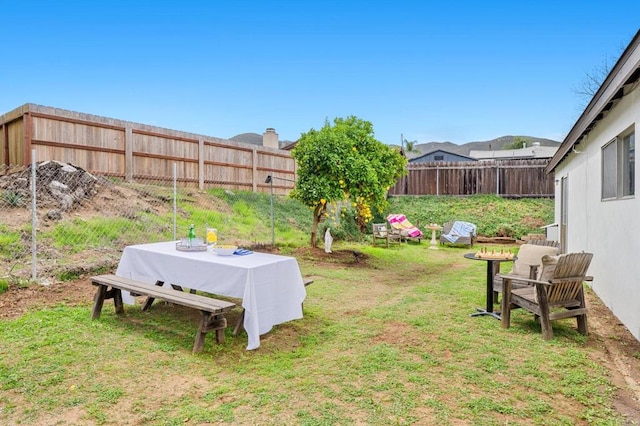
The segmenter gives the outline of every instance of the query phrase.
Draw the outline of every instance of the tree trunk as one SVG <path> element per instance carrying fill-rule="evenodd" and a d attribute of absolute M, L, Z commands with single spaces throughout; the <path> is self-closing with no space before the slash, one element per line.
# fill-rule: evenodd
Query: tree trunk
<path fill-rule="evenodd" d="M 316 249 L 317 245 L 316 236 L 319 223 L 323 220 L 323 214 L 326 210 L 326 204 L 319 204 L 314 208 L 313 213 L 313 222 L 311 236 L 311 247 Z"/>
<path fill-rule="evenodd" d="M 317 247 L 317 243 L 316 239 L 318 224 L 319 223 L 316 215 L 314 214 L 312 229 L 311 236 L 311 245 L 312 249 Z"/>
<path fill-rule="evenodd" d="M 365 233 L 367 232 L 368 226 L 367 228 L 367 223 L 365 223 L 363 218 L 360 216 L 358 216 L 357 219 L 357 225 L 359 229 L 360 232 L 364 234 Z"/>

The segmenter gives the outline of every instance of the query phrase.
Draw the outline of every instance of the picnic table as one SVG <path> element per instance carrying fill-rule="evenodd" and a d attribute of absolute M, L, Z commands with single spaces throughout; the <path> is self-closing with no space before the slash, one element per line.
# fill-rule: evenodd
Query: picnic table
<path fill-rule="evenodd" d="M 218 256 L 210 251 L 194 252 L 177 251 L 175 241 L 135 245 L 125 247 L 115 274 L 154 286 L 159 281 L 165 286 L 172 285 L 187 289 L 198 290 L 212 294 L 242 299 L 244 314 L 243 326 L 248 336 L 248 351 L 260 347 L 260 336 L 270 331 L 274 325 L 302 318 L 302 303 L 306 296 L 305 285 L 296 259 L 292 257 L 257 252 L 247 255 Z M 123 303 L 133 304 L 135 299 L 127 292 L 122 291 Z"/>

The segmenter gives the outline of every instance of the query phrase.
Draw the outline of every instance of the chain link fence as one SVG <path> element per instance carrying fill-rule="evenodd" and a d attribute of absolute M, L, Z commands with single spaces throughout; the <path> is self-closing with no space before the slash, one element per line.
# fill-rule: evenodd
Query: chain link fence
<path fill-rule="evenodd" d="M 215 188 L 204 190 L 176 186 L 176 175 L 163 180 L 138 178 L 133 182 L 106 176 L 96 176 L 72 165 L 55 161 L 38 162 L 36 168 L 28 167 L 0 166 L 0 281 L 15 282 L 34 280 L 44 283 L 73 278 L 83 274 L 111 270 L 116 267 L 122 251 L 128 245 L 173 240 L 187 236 L 190 225 L 195 226 L 197 236 L 204 238 L 206 227 L 216 228 L 218 232 L 218 243 L 227 243 L 250 248 L 259 248 L 277 244 L 301 243 L 311 226 L 311 213 L 306 212 L 310 222 L 293 224 L 301 231 L 291 233 L 292 217 L 303 217 L 305 207 L 285 196 Z"/>

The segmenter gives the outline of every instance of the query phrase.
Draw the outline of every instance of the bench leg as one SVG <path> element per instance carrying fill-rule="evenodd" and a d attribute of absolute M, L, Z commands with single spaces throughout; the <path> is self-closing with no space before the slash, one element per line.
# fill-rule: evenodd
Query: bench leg
<path fill-rule="evenodd" d="M 196 336 L 193 349 L 193 352 L 196 353 L 202 352 L 204 347 L 204 343 L 207 331 L 207 328 L 211 318 L 211 313 L 207 312 L 201 311 L 201 319 Z"/>
<path fill-rule="evenodd" d="M 94 304 L 91 317 L 93 319 L 97 319 L 100 317 L 102 308 L 104 303 L 104 299 L 114 299 L 115 310 L 116 314 L 120 314 L 124 313 L 124 310 L 122 297 L 121 290 L 117 288 L 112 288 L 108 291 L 108 286 L 99 284 L 98 289 L 94 297 Z"/>
<path fill-rule="evenodd" d="M 181 286 L 173 284 L 171 284 L 171 286 L 174 290 L 183 292 L 184 290 Z M 190 289 L 189 292 L 191 294 L 196 294 L 196 290 L 194 289 Z"/>
<path fill-rule="evenodd" d="M 210 327 L 214 328 L 216 332 L 216 343 L 224 343 L 225 339 L 225 331 L 227 324 L 226 318 L 221 315 L 214 315 L 212 322 L 210 323 Z"/>
<path fill-rule="evenodd" d="M 98 285 L 98 288 L 94 297 L 94 305 L 92 310 L 91 319 L 99 319 L 101 312 L 107 292 L 107 285 Z"/>
<path fill-rule="evenodd" d="M 224 331 L 227 325 L 226 318 L 219 314 L 214 316 L 211 312 L 201 311 L 201 319 L 196 336 L 193 349 L 194 354 L 195 353 L 203 352 L 206 333 L 213 330 L 216 330 L 216 339 L 217 343 L 224 343 Z"/>
<path fill-rule="evenodd" d="M 143 311 L 147 311 L 151 306 L 153 303 L 155 299 L 156 298 L 151 297 L 147 297 L 147 298 L 144 303 L 142 309 Z M 154 284 L 157 286 L 163 286 L 164 282 L 162 281 L 158 281 Z"/>
<path fill-rule="evenodd" d="M 244 327 L 243 327 L 245 315 L 245 309 L 242 309 L 242 312 L 237 322 L 233 332 L 233 335 L 236 336 L 241 332 Z"/>
<path fill-rule="evenodd" d="M 115 310 L 116 314 L 123 314 L 124 312 L 124 308 L 123 304 L 122 293 L 120 289 L 113 289 L 112 287 L 112 291 L 114 291 L 113 295 Z"/>
<path fill-rule="evenodd" d="M 180 286 L 175 284 L 171 284 L 171 286 L 174 290 L 183 292 L 185 290 Z M 196 294 L 196 290 L 194 289 L 190 289 L 189 292 L 191 294 Z"/>

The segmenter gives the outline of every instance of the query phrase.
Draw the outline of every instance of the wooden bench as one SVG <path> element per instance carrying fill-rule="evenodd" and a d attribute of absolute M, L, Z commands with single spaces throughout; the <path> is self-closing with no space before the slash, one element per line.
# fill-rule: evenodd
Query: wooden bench
<path fill-rule="evenodd" d="M 162 282 L 158 282 L 153 286 L 126 278 L 113 275 L 101 275 L 91 277 L 92 284 L 99 287 L 94 297 L 94 305 L 92 310 L 91 319 L 99 319 L 105 299 L 113 299 L 115 307 L 116 314 L 123 314 L 124 310 L 121 291 L 125 290 L 136 296 L 147 296 L 148 298 L 142 310 L 147 310 L 155 298 L 176 304 L 199 310 L 202 313 L 192 352 L 203 352 L 205 337 L 207 332 L 215 330 L 217 343 L 224 343 L 224 331 L 227 326 L 227 321 L 223 314 L 234 308 L 236 304 L 228 302 L 195 294 L 162 287 Z"/>
<path fill-rule="evenodd" d="M 241 331 L 242 331 L 244 322 L 245 314 L 245 309 L 243 309 L 241 314 L 237 322 L 233 332 L 234 336 L 238 335 Z M 308 278 L 304 278 L 303 281 L 305 287 L 313 283 L 313 280 Z"/>

